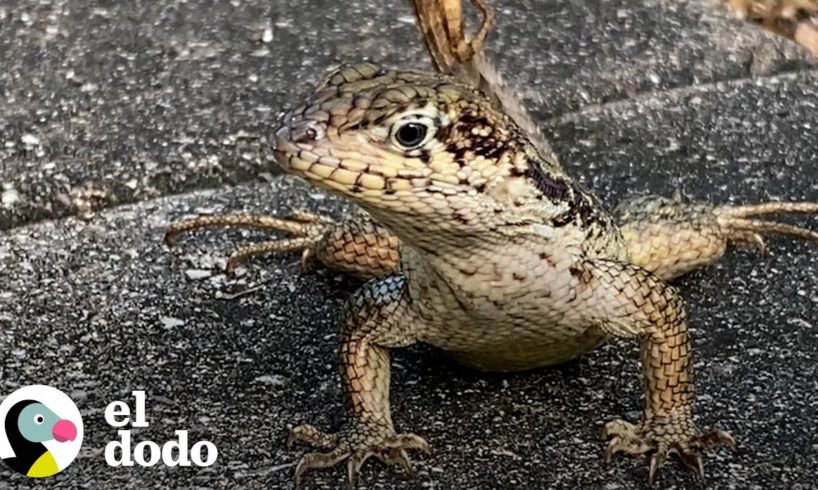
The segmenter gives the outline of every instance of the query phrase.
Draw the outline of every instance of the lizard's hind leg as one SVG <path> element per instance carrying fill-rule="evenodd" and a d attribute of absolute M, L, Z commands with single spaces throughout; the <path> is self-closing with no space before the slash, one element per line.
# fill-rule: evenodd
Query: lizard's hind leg
<path fill-rule="evenodd" d="M 209 216 L 201 216 L 171 224 L 166 232 L 164 242 L 171 247 L 177 235 L 204 228 L 231 226 L 289 233 L 290 237 L 242 246 L 233 251 L 227 261 L 226 272 L 230 276 L 238 265 L 253 257 L 271 253 L 302 251 L 302 269 L 306 268 L 308 260 L 313 256 L 328 267 L 366 279 L 382 276 L 397 271 L 399 262 L 399 241 L 395 236 L 373 221 L 366 213 L 357 212 L 340 221 L 324 216 L 305 212 L 294 212 L 284 219 L 272 216 L 240 213 Z"/>
<path fill-rule="evenodd" d="M 649 196 L 627 201 L 616 208 L 615 214 L 626 245 L 630 262 L 648 270 L 666 280 L 683 275 L 700 267 L 714 263 L 723 256 L 729 243 L 741 243 L 753 246 L 762 252 L 766 252 L 765 235 L 776 234 L 809 241 L 818 244 L 818 232 L 780 222 L 758 219 L 762 216 L 774 214 L 818 214 L 818 203 L 804 202 L 771 202 L 762 204 L 741 206 L 716 206 L 705 203 L 686 203 L 678 199 L 671 199 Z"/>

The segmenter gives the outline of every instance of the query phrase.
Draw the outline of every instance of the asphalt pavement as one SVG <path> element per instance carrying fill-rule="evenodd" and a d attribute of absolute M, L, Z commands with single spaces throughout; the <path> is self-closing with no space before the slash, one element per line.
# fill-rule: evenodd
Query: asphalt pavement
<path fill-rule="evenodd" d="M 0 4 L 0 340 L 0 397 L 28 384 L 50 384 L 70 394 L 82 412 L 87 433 L 80 457 L 64 472 L 43 482 L 27 479 L 0 466 L 0 488 L 289 488 L 298 452 L 285 449 L 287 427 L 307 421 L 325 429 L 337 428 L 342 418 L 336 359 L 339 308 L 357 282 L 319 268 L 301 276 L 296 255 L 269 256 L 249 263 L 230 281 L 220 271 L 234 245 L 266 237 L 256 232 L 210 231 L 183 239 L 170 251 L 160 241 L 167 223 L 192 214 L 242 210 L 282 215 L 299 208 L 340 216 L 347 205 L 278 171 L 267 147 L 271 125 L 280 110 L 296 102 L 333 64 L 364 59 L 398 67 L 429 68 L 407 1 L 254 1 L 73 2 L 66 0 L 7 0 Z M 708 0 L 505 1 L 498 9 L 497 28 L 489 41 L 491 55 L 530 107 L 564 164 L 609 206 L 636 194 L 681 192 L 690 199 L 739 204 L 771 200 L 818 200 L 818 63 L 794 44 L 731 18 Z M 626 457 L 605 469 L 597 431 L 611 417 L 639 418 L 642 399 L 636 344 L 621 340 L 564 366 L 511 375 L 484 375 L 459 367 L 433 348 L 416 346 L 394 352 L 392 406 L 397 428 L 427 437 L 435 454 L 417 458 L 418 477 L 408 481 L 378 463 L 368 463 L 362 477 L 367 488 L 580 488 L 614 490 L 646 487 L 647 462 Z M 677 281 L 688 302 L 696 353 L 698 423 L 731 430 L 743 449 L 737 457 L 718 450 L 704 456 L 709 489 L 817 489 L 818 453 L 818 251 L 806 244 L 772 238 L 768 256 L 745 250 L 732 251 L 722 262 Z M 102 416 L 107 404 L 145 389 L 150 427 L 133 431 L 137 440 L 168 441 L 176 429 L 189 429 L 191 441 L 208 439 L 220 449 L 217 464 L 206 468 L 110 468 L 103 459 L 104 446 L 118 435 Z M 658 489 L 700 488 L 676 463 L 671 461 L 661 474 Z M 343 470 L 310 473 L 304 488 L 339 488 L 344 482 Z M 818 218 L 800 217 L 788 221 L 818 229 Z"/>

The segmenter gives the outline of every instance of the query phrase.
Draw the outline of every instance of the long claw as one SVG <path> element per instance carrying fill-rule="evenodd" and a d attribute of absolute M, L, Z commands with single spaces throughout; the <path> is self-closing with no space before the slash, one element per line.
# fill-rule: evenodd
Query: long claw
<path fill-rule="evenodd" d="M 400 466 L 404 472 L 408 477 L 413 478 L 416 476 L 415 470 L 411 462 L 405 449 L 400 449 L 397 453 L 389 457 L 388 463 L 393 464 Z"/>
<path fill-rule="evenodd" d="M 694 429 L 685 431 L 685 425 L 672 418 L 646 421 L 638 426 L 622 420 L 615 420 L 605 424 L 602 435 L 610 437 L 603 460 L 607 466 L 619 452 L 635 455 L 651 453 L 648 481 L 651 486 L 654 484 L 659 471 L 669 455 L 676 455 L 686 467 L 692 471 L 703 481 L 704 477 L 704 469 L 700 451 L 722 445 L 734 450 L 738 450 L 735 441 L 729 433 L 721 430 L 714 430 L 702 435 Z"/>
<path fill-rule="evenodd" d="M 314 231 L 315 223 L 320 223 L 316 217 L 308 221 L 303 218 L 311 215 L 302 212 L 293 214 L 301 219 L 283 219 L 271 216 L 240 213 L 217 215 L 204 215 L 171 224 L 165 234 L 165 243 L 171 242 L 179 234 L 204 228 L 233 226 L 245 228 L 252 228 L 285 232 L 297 237 L 311 236 Z"/>
<path fill-rule="evenodd" d="M 362 454 L 353 454 L 349 459 L 347 464 L 348 482 L 349 489 L 353 489 L 357 488 L 359 478 L 362 466 L 365 462 L 372 454 L 369 450 Z"/>
<path fill-rule="evenodd" d="M 733 241 L 745 243 L 755 248 L 762 255 L 767 255 L 769 251 L 764 239 L 761 234 L 754 232 L 746 232 L 738 231 L 731 237 Z"/>
<path fill-rule="evenodd" d="M 664 451 L 657 451 L 651 458 L 650 462 L 649 477 L 649 485 L 652 486 L 654 485 L 656 477 L 658 470 L 664 463 L 666 457 Z"/>
<path fill-rule="evenodd" d="M 233 252 L 229 257 L 225 269 L 225 273 L 229 276 L 233 275 L 237 266 L 250 258 L 271 253 L 288 252 L 302 250 L 307 253 L 315 243 L 315 239 L 307 237 L 301 237 L 297 238 L 266 241 L 241 247 Z"/>
<path fill-rule="evenodd" d="M 736 441 L 730 434 L 722 430 L 713 430 L 704 435 L 700 439 L 700 443 L 705 450 L 719 446 L 726 446 L 733 454 L 737 454 L 740 452 Z"/>
<path fill-rule="evenodd" d="M 792 225 L 768 221 L 758 220 L 727 218 L 728 219 L 718 218 L 725 228 L 741 234 L 752 233 L 772 233 L 812 242 L 818 245 L 818 232 Z"/>
<path fill-rule="evenodd" d="M 772 214 L 818 214 L 818 203 L 808 202 L 770 202 L 761 204 L 738 206 L 722 206 L 715 209 L 714 213 L 723 225 L 739 233 L 774 233 L 818 243 L 818 233 L 810 230 L 795 226 L 781 223 L 751 219 L 749 218 L 764 216 Z"/>
<path fill-rule="evenodd" d="M 431 455 L 431 447 L 426 440 L 421 437 L 410 433 L 405 434 L 400 434 L 384 442 L 385 447 L 394 449 L 401 448 L 418 450 L 428 455 Z"/>
<path fill-rule="evenodd" d="M 308 453 L 302 457 L 296 467 L 294 474 L 294 481 L 296 487 L 300 486 L 304 474 L 311 469 L 325 468 L 334 466 L 350 456 L 350 450 L 343 446 L 339 446 L 329 453 Z"/>
<path fill-rule="evenodd" d="M 315 254 L 315 251 L 313 247 L 306 247 L 303 251 L 299 265 L 300 271 L 302 274 L 306 274 L 309 270 L 309 265 L 310 261 Z"/>
<path fill-rule="evenodd" d="M 617 453 L 622 451 L 621 446 L 621 440 L 618 436 L 614 436 L 610 441 L 606 449 L 604 457 L 604 463 L 606 466 L 610 465 L 614 457 Z"/>
<path fill-rule="evenodd" d="M 771 233 L 812 242 L 818 245 L 818 232 L 801 227 L 773 221 L 768 221 L 755 218 L 772 214 L 818 214 L 818 203 L 806 202 L 768 202 L 768 203 L 740 206 L 725 206 L 717 207 L 713 211 L 722 229 L 728 232 L 731 240 L 749 243 L 765 253 L 766 249 L 762 235 Z"/>
<path fill-rule="evenodd" d="M 700 481 L 704 481 L 705 476 L 704 473 L 704 468 L 702 458 L 697 454 L 687 451 L 677 451 L 678 456 L 685 466 L 696 474 Z"/>

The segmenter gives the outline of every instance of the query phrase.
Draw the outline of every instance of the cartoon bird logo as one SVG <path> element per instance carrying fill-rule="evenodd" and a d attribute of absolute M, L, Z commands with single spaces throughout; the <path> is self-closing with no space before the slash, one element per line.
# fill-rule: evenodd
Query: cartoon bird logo
<path fill-rule="evenodd" d="M 3 459 L 11 468 L 30 477 L 40 478 L 54 475 L 60 471 L 55 459 L 42 442 L 54 439 L 59 442 L 73 441 L 78 433 L 76 427 L 71 421 L 59 418 L 56 414 L 43 404 L 33 400 L 23 400 L 13 405 L 6 417 L 5 424 L 5 431 L 16 457 Z"/>
<path fill-rule="evenodd" d="M 55 475 L 61 471 L 76 457 L 81 441 L 82 424 L 77 408 L 67 396 L 53 388 L 38 385 L 26 387 L 12 394 L 0 406 L 0 416 L 3 420 L 2 431 L 6 441 L 6 452 L 0 445 L 0 457 L 12 469 L 31 478 L 41 478 Z M 26 396 L 22 391 L 37 388 L 40 396 Z M 47 394 L 43 389 L 54 391 Z M 55 410 L 63 414 L 62 418 Z"/>

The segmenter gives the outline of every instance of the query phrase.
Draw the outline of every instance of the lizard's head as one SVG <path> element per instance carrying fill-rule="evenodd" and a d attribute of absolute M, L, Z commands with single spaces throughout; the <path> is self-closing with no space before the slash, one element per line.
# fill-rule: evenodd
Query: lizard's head
<path fill-rule="evenodd" d="M 501 211 L 511 206 L 537 207 L 551 215 L 559 212 L 568 183 L 543 175 L 543 165 L 530 163 L 540 158 L 511 119 L 493 108 L 487 98 L 476 89 L 439 75 L 382 69 L 370 64 L 340 67 L 299 107 L 287 113 L 276 132 L 275 151 L 277 160 L 283 168 L 319 186 L 346 196 L 374 214 L 384 223 L 396 227 L 409 224 L 417 230 L 456 229 L 466 233 L 509 217 Z M 543 193 L 536 190 L 539 176 L 545 194 L 552 194 L 543 202 Z"/>

